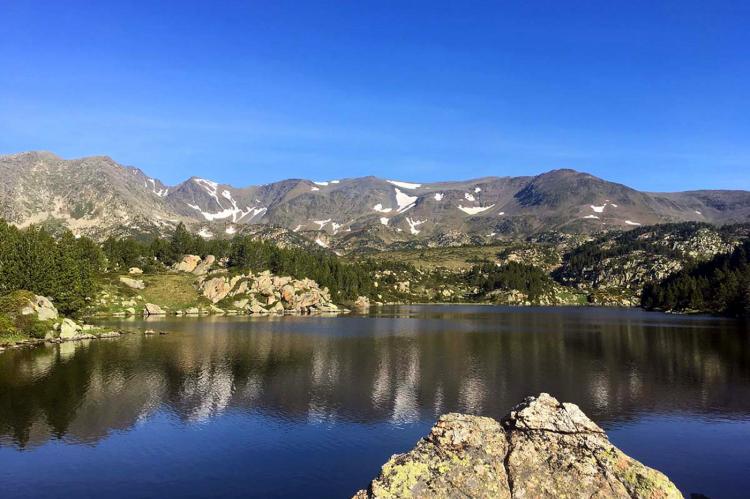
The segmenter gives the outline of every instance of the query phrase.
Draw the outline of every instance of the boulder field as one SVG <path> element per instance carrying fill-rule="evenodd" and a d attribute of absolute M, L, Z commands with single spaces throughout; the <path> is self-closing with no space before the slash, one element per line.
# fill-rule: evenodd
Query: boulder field
<path fill-rule="evenodd" d="M 203 259 L 195 255 L 186 255 L 181 261 L 174 265 L 173 270 L 196 274 L 196 284 L 198 291 L 211 305 L 205 309 L 194 308 L 175 311 L 178 315 L 197 315 L 205 313 L 220 314 L 277 314 L 292 313 L 303 314 L 327 312 L 347 312 L 332 302 L 329 290 L 310 279 L 295 279 L 289 276 L 277 276 L 268 271 L 231 275 L 223 268 L 212 269 L 217 260 L 210 255 Z M 149 315 L 155 315 L 147 309 L 145 313 Z"/>
<path fill-rule="evenodd" d="M 547 393 L 534 397 L 527 397 L 499 422 L 490 418 L 452 413 L 441 416 L 428 435 L 419 441 L 413 450 L 391 457 L 367 489 L 355 493 L 354 499 L 379 498 L 414 498 L 457 497 L 490 498 L 557 498 L 561 497 L 632 498 L 666 499 L 683 497 L 674 484 L 663 474 L 636 461 L 611 444 L 603 430 L 592 421 L 575 404 L 559 402 Z"/>
<path fill-rule="evenodd" d="M 2 317 L 6 320 L 0 326 L 16 333 L 15 340 L 8 342 L 0 341 L 0 351 L 9 346 L 20 346 L 48 342 L 54 343 L 87 339 L 108 338 L 120 336 L 120 332 L 101 329 L 89 324 L 82 324 L 71 319 L 61 317 L 58 311 L 50 299 L 24 290 L 18 290 L 2 297 Z M 0 334 L 10 332 L 0 330 Z"/>

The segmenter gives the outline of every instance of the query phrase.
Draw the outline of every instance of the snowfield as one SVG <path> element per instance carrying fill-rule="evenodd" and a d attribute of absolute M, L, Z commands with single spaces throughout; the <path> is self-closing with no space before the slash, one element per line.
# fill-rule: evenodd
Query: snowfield
<path fill-rule="evenodd" d="M 383 206 L 380 202 L 373 207 L 373 209 L 374 211 L 382 213 L 388 213 L 392 211 L 392 208 L 383 208 Z"/>
<path fill-rule="evenodd" d="M 407 217 L 406 219 L 408 226 L 409 224 L 410 231 L 413 235 L 417 235 L 421 232 L 415 228 L 424 223 L 427 221 L 425 220 L 414 220 L 410 218 Z"/>
<path fill-rule="evenodd" d="M 465 207 L 461 205 L 458 205 L 458 209 L 468 214 L 472 215 L 480 213 L 488 210 L 495 206 L 495 204 L 494 204 L 484 207 Z"/>
<path fill-rule="evenodd" d="M 415 189 L 421 187 L 422 184 L 397 181 L 392 180 L 388 180 L 386 181 L 390 183 L 393 185 L 406 189 Z"/>
<path fill-rule="evenodd" d="M 418 198 L 417 196 L 410 196 L 404 193 L 396 187 L 395 190 L 396 200 L 398 207 L 398 212 L 401 213 L 413 207 L 416 202 Z"/>

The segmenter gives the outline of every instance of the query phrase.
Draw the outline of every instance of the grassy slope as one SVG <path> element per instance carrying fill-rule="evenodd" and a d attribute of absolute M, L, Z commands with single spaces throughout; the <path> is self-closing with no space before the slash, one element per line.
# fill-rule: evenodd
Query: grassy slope
<path fill-rule="evenodd" d="M 445 248 L 433 248 L 413 250 L 385 251 L 366 256 L 376 261 L 384 261 L 408 263 L 420 269 L 430 270 L 437 268 L 445 268 L 451 270 L 469 270 L 477 260 L 495 260 L 498 253 L 505 249 L 508 245 L 493 245 L 491 246 L 453 247 Z"/>
<path fill-rule="evenodd" d="M 119 277 L 124 274 L 112 274 L 104 276 L 101 292 L 99 296 L 108 295 L 107 302 L 103 304 L 97 301 L 91 313 L 102 312 L 106 313 L 121 312 L 130 307 L 134 308 L 139 314 L 145 303 L 152 303 L 172 311 L 194 307 L 208 306 L 208 302 L 201 296 L 194 285 L 197 276 L 185 273 L 164 273 L 133 276 L 128 277 L 144 281 L 145 289 L 133 289 L 120 282 Z M 133 301 L 136 305 L 123 305 L 122 301 Z"/>

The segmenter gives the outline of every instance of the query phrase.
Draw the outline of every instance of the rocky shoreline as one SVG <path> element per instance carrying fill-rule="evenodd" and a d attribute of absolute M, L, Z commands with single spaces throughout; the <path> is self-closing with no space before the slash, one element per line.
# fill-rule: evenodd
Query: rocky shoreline
<path fill-rule="evenodd" d="M 385 498 L 479 497 L 504 498 L 577 497 L 666 499 L 684 497 L 665 475 L 633 459 L 611 444 L 605 432 L 585 415 L 575 404 L 561 403 L 547 393 L 533 397 L 527 397 L 499 422 L 490 418 L 451 413 L 441 416 L 428 435 L 419 441 L 413 450 L 391 457 L 367 488 L 357 492 L 352 499 Z"/>
<path fill-rule="evenodd" d="M 6 350 L 32 347 L 47 344 L 58 344 L 66 342 L 75 341 L 118 338 L 125 334 L 133 334 L 129 331 L 113 330 L 106 328 L 100 328 L 94 325 L 77 322 L 69 318 L 62 318 L 54 305 L 48 298 L 25 291 L 19 291 L 12 294 L 12 298 L 17 308 L 10 315 L 23 322 L 25 326 L 33 330 L 37 337 L 17 338 L 12 342 L 0 343 L 0 353 Z"/>
<path fill-rule="evenodd" d="M 203 259 L 196 255 L 186 255 L 171 268 L 171 276 L 182 276 L 190 282 L 190 293 L 194 295 L 190 303 L 185 306 L 171 306 L 153 296 L 150 302 L 143 296 L 150 285 L 141 277 L 142 271 L 137 268 L 129 268 L 129 276 L 119 276 L 120 293 L 103 293 L 96 301 L 98 306 L 92 313 L 97 317 L 152 316 L 172 315 L 178 316 L 229 315 L 333 314 L 348 313 L 350 310 L 334 303 L 330 291 L 313 280 L 274 275 L 270 271 L 238 273 L 230 273 L 223 263 L 210 254 Z M 359 296 L 353 305 L 358 308 L 369 308 L 369 299 Z M 122 295 L 123 289 L 137 294 L 133 296 Z"/>

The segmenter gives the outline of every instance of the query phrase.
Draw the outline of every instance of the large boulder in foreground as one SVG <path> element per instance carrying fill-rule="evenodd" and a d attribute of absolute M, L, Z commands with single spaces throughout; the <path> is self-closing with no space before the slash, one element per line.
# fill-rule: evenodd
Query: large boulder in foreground
<path fill-rule="evenodd" d="M 500 422 L 490 418 L 457 414 L 446 414 L 440 418 L 427 437 L 420 440 L 411 452 L 394 456 L 383 466 L 380 474 L 367 489 L 354 494 L 355 499 L 407 497 L 423 498 L 446 497 L 529 498 L 550 497 L 647 498 L 659 499 L 682 498 L 681 494 L 665 475 L 634 460 L 610 443 L 605 433 L 574 404 L 561 403 L 545 392 L 536 397 L 529 397 L 516 407 Z"/>

